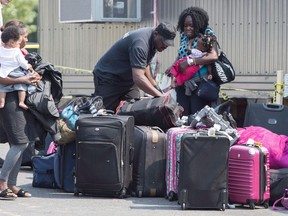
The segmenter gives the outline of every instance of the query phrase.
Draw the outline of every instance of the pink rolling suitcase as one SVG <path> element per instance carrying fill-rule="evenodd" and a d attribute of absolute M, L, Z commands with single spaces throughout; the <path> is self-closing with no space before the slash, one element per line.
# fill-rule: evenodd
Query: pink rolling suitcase
<path fill-rule="evenodd" d="M 180 155 L 180 146 L 181 138 L 183 134 L 189 131 L 193 131 L 190 127 L 186 126 L 181 126 L 183 127 L 173 127 L 167 130 L 166 135 L 167 133 L 167 144 L 166 148 L 167 153 L 166 158 L 166 193 L 168 200 L 173 201 L 173 200 L 177 200 L 178 184 L 179 169 Z"/>
<path fill-rule="evenodd" d="M 251 209 L 255 209 L 255 205 L 264 205 L 265 209 L 269 207 L 270 190 L 270 177 L 269 156 L 269 152 L 265 147 L 253 144 L 252 145 L 246 144 L 241 145 L 235 145 L 230 148 L 228 164 L 228 192 L 229 202 L 235 204 L 248 204 Z"/>

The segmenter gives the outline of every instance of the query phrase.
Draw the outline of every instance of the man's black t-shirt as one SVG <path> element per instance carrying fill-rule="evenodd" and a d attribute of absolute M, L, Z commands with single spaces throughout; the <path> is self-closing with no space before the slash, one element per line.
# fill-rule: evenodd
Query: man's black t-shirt
<path fill-rule="evenodd" d="M 145 69 L 149 63 L 150 63 L 156 52 L 153 41 L 153 36 L 154 28 L 148 27 L 132 31 L 127 33 L 110 48 L 98 62 L 95 67 L 94 71 L 94 75 L 104 80 L 109 80 L 109 83 L 118 85 L 119 86 L 129 86 L 133 85 L 132 72 L 132 68 L 141 68 Z"/>

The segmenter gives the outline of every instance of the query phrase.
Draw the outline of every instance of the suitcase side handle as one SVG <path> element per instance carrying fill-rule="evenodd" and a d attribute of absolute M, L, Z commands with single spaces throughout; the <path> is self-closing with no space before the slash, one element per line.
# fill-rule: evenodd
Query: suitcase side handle
<path fill-rule="evenodd" d="M 277 104 L 263 103 L 263 106 L 265 110 L 276 111 L 282 111 L 284 109 L 284 105 Z"/>
<path fill-rule="evenodd" d="M 131 165 L 133 163 L 134 159 L 134 147 L 130 147 L 129 152 L 129 165 Z"/>

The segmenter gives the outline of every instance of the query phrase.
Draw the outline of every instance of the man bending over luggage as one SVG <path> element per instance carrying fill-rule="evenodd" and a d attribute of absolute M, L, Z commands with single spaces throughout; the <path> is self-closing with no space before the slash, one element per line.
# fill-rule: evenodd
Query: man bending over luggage
<path fill-rule="evenodd" d="M 95 95 L 102 96 L 104 105 L 106 109 L 115 111 L 121 100 L 127 100 L 140 97 L 140 93 L 139 88 L 148 94 L 155 96 L 162 96 L 162 94 L 148 79 L 146 75 L 150 63 L 156 52 L 161 52 L 169 46 L 174 46 L 174 39 L 176 35 L 176 28 L 168 22 L 161 22 L 156 28 L 148 27 L 138 29 L 127 33 L 110 48 L 100 59 L 95 66 L 93 73 L 94 77 Z"/>

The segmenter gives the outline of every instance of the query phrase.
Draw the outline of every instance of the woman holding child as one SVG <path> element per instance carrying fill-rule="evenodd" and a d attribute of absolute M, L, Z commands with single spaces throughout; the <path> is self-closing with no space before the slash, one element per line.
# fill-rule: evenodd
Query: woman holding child
<path fill-rule="evenodd" d="M 177 60 L 181 59 L 190 55 L 192 49 L 197 47 L 197 43 L 201 35 L 209 35 L 213 37 L 213 42 L 211 48 L 206 54 L 201 57 L 195 58 L 187 58 L 187 61 L 181 61 L 179 64 L 179 70 L 183 73 L 189 67 L 197 65 L 203 65 L 195 75 L 190 79 L 180 86 L 176 86 L 172 85 L 172 87 L 175 87 L 178 102 L 184 109 L 183 115 L 187 116 L 195 113 L 200 110 L 206 105 L 211 105 L 209 101 L 204 100 L 198 97 L 195 90 L 196 90 L 201 78 L 199 77 L 207 77 L 208 79 L 212 79 L 212 75 L 210 69 L 208 72 L 208 65 L 214 63 L 218 58 L 218 54 L 216 37 L 212 29 L 208 26 L 209 22 L 209 17 L 206 11 L 201 8 L 197 7 L 189 7 L 180 14 L 178 22 L 177 29 L 180 33 L 180 45 L 178 49 L 178 53 Z"/>
<path fill-rule="evenodd" d="M 0 111 L 0 142 L 9 142 L 10 146 L 0 173 L 0 200 L 13 200 L 17 197 L 31 197 L 31 194 L 23 189 L 17 186 L 17 179 L 21 164 L 23 152 L 31 142 L 34 142 L 37 136 L 34 130 L 33 131 L 35 121 L 33 116 L 29 111 L 18 106 L 18 91 L 7 92 L 5 106 Z M 39 74 L 33 71 L 33 72 L 21 77 L 15 78 L 8 77 L 4 78 L 0 78 L 0 84 L 4 85 L 19 84 L 36 84 L 41 78 Z M 20 49 L 24 48 L 27 42 L 28 30 L 22 22 L 17 20 L 11 20 L 3 27 L 11 26 L 15 26 L 21 29 L 23 33 L 21 36 L 22 40 L 20 45 Z"/>

